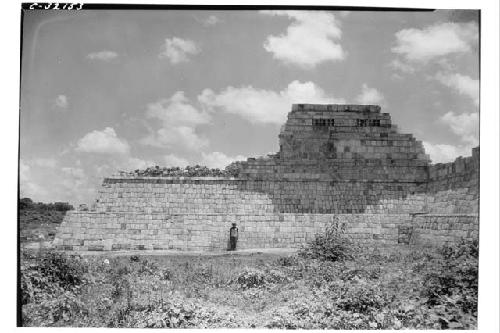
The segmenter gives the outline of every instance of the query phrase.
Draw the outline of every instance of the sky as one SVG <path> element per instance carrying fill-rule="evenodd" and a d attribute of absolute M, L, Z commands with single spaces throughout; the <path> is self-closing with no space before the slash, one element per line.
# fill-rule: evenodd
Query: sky
<path fill-rule="evenodd" d="M 66 201 L 75 205 L 93 202 L 104 177 L 122 170 L 134 170 L 154 165 L 165 166 L 205 165 L 222 168 L 230 162 L 279 151 L 278 134 L 293 103 L 320 103 L 379 104 L 403 133 L 412 133 L 423 145 L 434 163 L 452 161 L 459 156 L 470 156 L 472 147 L 479 145 L 479 32 L 477 12 L 441 10 L 430 12 L 294 11 L 118 10 L 78 11 L 26 11 L 23 16 L 20 127 L 20 195 L 44 202 Z"/>

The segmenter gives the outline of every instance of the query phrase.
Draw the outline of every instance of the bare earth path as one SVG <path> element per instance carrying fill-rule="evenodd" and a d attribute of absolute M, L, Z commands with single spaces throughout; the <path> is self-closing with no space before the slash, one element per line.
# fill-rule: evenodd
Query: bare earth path
<path fill-rule="evenodd" d="M 242 256 L 255 254 L 286 255 L 295 253 L 299 250 L 296 248 L 256 248 L 254 249 L 244 249 L 233 251 L 225 251 L 227 250 L 205 252 L 170 250 L 132 250 L 110 251 L 64 251 L 69 254 L 78 254 L 84 256 L 101 256 L 112 257 L 128 255 L 147 256 L 233 256 L 238 255 Z M 30 242 L 28 243 L 23 243 L 21 248 L 30 249 L 40 249 L 40 242 Z M 51 248 L 51 242 L 43 242 L 41 246 L 44 248 Z"/>

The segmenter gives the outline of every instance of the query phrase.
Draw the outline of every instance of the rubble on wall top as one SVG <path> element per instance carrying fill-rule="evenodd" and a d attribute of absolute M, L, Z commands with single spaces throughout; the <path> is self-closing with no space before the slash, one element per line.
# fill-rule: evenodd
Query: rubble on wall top
<path fill-rule="evenodd" d="M 160 181 L 172 181 L 175 183 L 179 181 L 193 182 L 204 181 L 202 182 L 219 181 L 243 181 L 240 179 L 235 177 L 231 177 L 225 176 L 226 177 L 208 176 L 150 176 L 152 175 L 144 176 L 139 176 L 135 174 L 129 173 L 118 173 L 111 176 L 105 177 L 104 180 L 106 182 L 110 180 L 135 180 L 139 182 Z"/>
<path fill-rule="evenodd" d="M 209 177 L 228 178 L 237 176 L 239 170 L 237 162 L 236 162 L 229 165 L 223 170 L 216 168 L 209 168 L 205 166 L 196 165 L 194 166 L 187 166 L 183 168 L 179 167 L 158 167 L 160 166 L 149 167 L 145 169 L 139 169 L 132 171 L 120 171 L 116 174 L 112 175 L 112 178 L 130 178 L 153 177 L 171 177 L 173 178 L 184 177 L 188 178 L 193 177 Z"/>
<path fill-rule="evenodd" d="M 381 107 L 377 105 L 348 104 L 292 104 L 292 111 L 318 111 L 325 112 L 323 111 L 340 112 L 361 112 L 380 113 Z"/>

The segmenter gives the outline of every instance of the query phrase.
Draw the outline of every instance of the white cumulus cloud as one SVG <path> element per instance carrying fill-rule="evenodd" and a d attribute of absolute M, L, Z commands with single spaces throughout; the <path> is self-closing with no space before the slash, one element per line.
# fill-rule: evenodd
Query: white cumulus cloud
<path fill-rule="evenodd" d="M 461 145 L 457 146 L 445 144 L 435 144 L 428 142 L 424 141 L 423 143 L 426 153 L 430 156 L 432 163 L 446 163 L 454 161 L 457 157 L 461 156 L 465 157 L 467 156 L 471 156 L 472 152 L 471 150 L 472 148 L 471 146 Z"/>
<path fill-rule="evenodd" d="M 479 115 L 477 112 L 469 113 L 456 114 L 450 111 L 439 118 L 439 121 L 449 127 L 451 131 L 459 137 L 459 141 L 454 145 L 446 144 L 437 144 L 429 142 L 422 142 L 426 151 L 430 156 L 433 163 L 444 163 L 453 161 L 460 156 L 470 156 L 472 152 L 472 148 L 476 147 L 479 143 Z"/>
<path fill-rule="evenodd" d="M 130 150 L 130 147 L 126 140 L 119 138 L 116 133 L 114 129 L 110 127 L 106 127 L 105 129 L 101 131 L 95 130 L 87 134 L 78 141 L 77 144 L 76 150 L 81 152 L 96 153 L 123 154 L 128 154 Z"/>
<path fill-rule="evenodd" d="M 21 197 L 39 198 L 45 196 L 48 192 L 33 179 L 33 173 L 30 165 L 24 160 L 20 159 L 19 164 L 19 172 L 20 194 Z"/>
<path fill-rule="evenodd" d="M 460 137 L 462 141 L 469 144 L 474 146 L 479 143 L 479 117 L 478 113 L 471 113 L 469 114 L 465 113 L 457 115 L 453 112 L 448 112 L 439 119 L 448 126 L 449 126 L 453 133 Z"/>
<path fill-rule="evenodd" d="M 132 157 L 128 157 L 118 165 L 121 166 L 119 167 L 129 170 L 145 169 L 146 168 L 155 165 L 154 161 L 139 159 L 141 158 Z"/>
<path fill-rule="evenodd" d="M 242 155 L 232 156 L 228 156 L 221 152 L 212 152 L 210 153 L 202 153 L 202 159 L 201 164 L 211 168 L 215 168 L 224 169 L 226 166 L 235 161 L 243 161 L 247 158 Z"/>
<path fill-rule="evenodd" d="M 367 84 L 363 84 L 362 87 L 362 92 L 356 97 L 356 101 L 361 104 L 373 104 L 380 105 L 384 104 L 384 96 L 377 89 L 369 87 L 368 86 Z"/>
<path fill-rule="evenodd" d="M 65 167 L 61 168 L 61 170 L 68 175 L 69 175 L 76 178 L 86 178 L 84 170 L 82 168 L 72 167 Z"/>
<path fill-rule="evenodd" d="M 302 83 L 298 81 L 292 81 L 284 90 L 277 92 L 272 90 L 256 89 L 251 86 L 235 88 L 230 86 L 218 93 L 206 88 L 198 97 L 198 99 L 202 105 L 210 109 L 215 109 L 224 112 L 238 115 L 248 120 L 253 123 L 264 123 L 281 124 L 285 121 L 292 104 L 297 103 L 340 104 L 345 103 L 344 99 L 334 97 L 324 92 L 325 91 L 312 82 L 308 82 Z"/>
<path fill-rule="evenodd" d="M 402 30 L 396 33 L 396 44 L 391 51 L 402 56 L 407 60 L 415 62 L 425 62 L 434 58 L 456 53 L 468 52 L 472 50 L 473 46 L 478 41 L 478 26 L 474 23 L 453 23 L 447 22 L 434 25 L 421 29 L 412 28 Z"/>
<path fill-rule="evenodd" d="M 304 68 L 312 68 L 323 62 L 343 60 L 346 55 L 339 42 L 341 38 L 342 32 L 340 28 L 340 23 L 333 14 L 325 12 L 313 11 L 287 11 L 280 10 L 276 11 L 261 11 L 263 14 L 275 16 L 285 16 L 294 21 L 287 29 L 286 33 L 277 36 L 269 35 L 264 43 L 265 50 L 273 54 L 274 58 L 288 64 L 292 64 Z"/>
<path fill-rule="evenodd" d="M 117 58 L 118 56 L 119 55 L 115 52 L 107 50 L 101 50 L 103 51 L 94 52 L 87 55 L 86 58 L 92 60 L 97 60 L 101 61 L 108 62 Z"/>
<path fill-rule="evenodd" d="M 65 109 L 68 107 L 68 99 L 66 95 L 61 95 L 63 94 L 59 95 L 58 95 L 55 100 L 55 104 L 58 108 Z"/>
<path fill-rule="evenodd" d="M 446 74 L 439 72 L 435 77 L 438 81 L 447 86 L 455 90 L 459 93 L 468 97 L 472 99 L 472 100 L 475 105 L 479 105 L 479 80 L 471 78 L 469 76 L 456 73 L 452 74 Z"/>
<path fill-rule="evenodd" d="M 177 64 L 183 62 L 187 62 L 189 59 L 189 55 L 194 55 L 200 52 L 200 48 L 196 44 L 194 41 L 175 37 L 165 39 L 165 43 L 162 47 L 161 52 L 159 55 L 159 59 L 166 58 L 173 64 Z"/>
<path fill-rule="evenodd" d="M 58 163 L 56 159 L 52 158 L 37 158 L 33 160 L 33 164 L 39 167 L 50 168 L 54 168 L 56 167 Z"/>
<path fill-rule="evenodd" d="M 141 159 L 141 158 L 134 157 L 127 154 L 123 154 L 121 155 L 107 156 L 108 158 L 104 159 L 100 159 L 98 164 L 93 164 L 94 170 L 96 170 L 91 173 L 95 176 L 103 177 L 107 177 L 119 171 L 131 171 L 139 169 L 145 169 L 156 165 L 155 161 Z"/>
<path fill-rule="evenodd" d="M 19 176 L 21 181 L 28 180 L 30 175 L 31 167 L 25 162 L 21 159 L 20 158 L 19 165 Z"/>
<path fill-rule="evenodd" d="M 146 114 L 150 119 L 161 120 L 161 127 L 155 131 L 151 129 L 149 135 L 141 140 L 141 143 L 152 146 L 170 148 L 181 148 L 195 151 L 208 146 L 208 140 L 199 136 L 196 132 L 196 126 L 203 124 L 209 123 L 211 119 L 210 115 L 205 111 L 200 111 L 190 104 L 182 91 L 178 91 L 169 98 L 160 100 L 154 103 L 148 105 Z"/>
<path fill-rule="evenodd" d="M 414 66 L 409 64 L 409 63 L 402 61 L 398 59 L 391 60 L 390 67 L 398 71 L 409 74 L 413 74 L 416 70 Z"/>
<path fill-rule="evenodd" d="M 189 165 L 189 164 L 188 160 L 173 154 L 169 154 L 164 156 L 164 161 L 167 167 L 185 167 Z"/>
<path fill-rule="evenodd" d="M 159 101 L 149 104 L 147 108 L 147 116 L 151 118 L 156 118 L 162 120 L 166 126 L 186 125 L 186 126 L 203 124 L 210 122 L 211 117 L 208 113 L 198 110 L 190 104 L 182 91 L 178 91 L 167 99 L 160 99 Z"/>
<path fill-rule="evenodd" d="M 211 15 L 204 20 L 201 22 L 206 26 L 213 26 L 220 22 L 220 19 L 218 17 L 214 15 Z"/>
<path fill-rule="evenodd" d="M 204 138 L 198 136 L 193 127 L 179 126 L 177 127 L 171 127 L 161 128 L 151 135 L 141 140 L 142 143 L 147 145 L 164 148 L 180 148 L 195 151 L 199 150 L 208 146 L 208 141 Z"/>

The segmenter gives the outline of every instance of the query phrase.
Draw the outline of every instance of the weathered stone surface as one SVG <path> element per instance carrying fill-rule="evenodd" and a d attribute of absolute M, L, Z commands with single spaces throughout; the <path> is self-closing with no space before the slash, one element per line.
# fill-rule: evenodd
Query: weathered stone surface
<path fill-rule="evenodd" d="M 473 239 L 478 237 L 478 212 L 479 148 L 474 149 L 471 157 L 459 158 L 453 163 L 431 165 L 421 143 L 410 135 L 398 133 L 388 114 L 380 112 L 379 106 L 349 105 L 294 105 L 280 136 L 280 152 L 266 158 L 250 159 L 242 163 L 237 178 L 198 177 L 142 177 L 135 175 L 116 176 L 105 179 L 93 211 L 69 212 L 59 229 L 53 244 L 59 248 L 87 250 L 162 249 L 197 250 L 218 250 L 226 248 L 229 228 L 232 222 L 237 222 L 240 230 L 239 248 L 282 247 L 298 246 L 311 239 L 335 219 L 346 226 L 346 235 L 356 241 L 369 245 L 437 245 L 447 242 L 456 242 L 459 238 Z"/>

